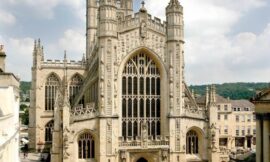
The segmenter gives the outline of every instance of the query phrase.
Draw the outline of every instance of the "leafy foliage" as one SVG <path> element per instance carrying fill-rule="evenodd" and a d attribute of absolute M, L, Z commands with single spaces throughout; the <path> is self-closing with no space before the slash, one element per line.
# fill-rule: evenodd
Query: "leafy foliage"
<path fill-rule="evenodd" d="M 20 84 L 20 89 L 23 94 L 25 94 L 30 90 L 31 86 L 31 82 L 21 81 Z"/>
<path fill-rule="evenodd" d="M 217 93 L 222 96 L 226 98 L 229 98 L 234 100 L 241 99 L 247 99 L 247 100 L 253 97 L 256 93 L 256 91 L 262 90 L 263 89 L 269 87 L 269 84 L 267 83 L 226 83 L 222 84 L 216 84 Z M 203 95 L 205 94 L 206 88 L 208 86 L 208 87 L 211 85 L 195 85 L 191 85 L 189 88 L 194 90 L 195 94 L 199 95 Z"/>

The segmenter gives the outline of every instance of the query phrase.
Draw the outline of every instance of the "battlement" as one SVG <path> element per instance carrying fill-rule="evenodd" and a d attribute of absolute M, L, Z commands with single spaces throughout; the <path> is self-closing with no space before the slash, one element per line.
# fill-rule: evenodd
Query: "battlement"
<path fill-rule="evenodd" d="M 51 67 L 64 67 L 65 65 L 65 60 L 53 60 L 49 59 L 45 61 L 43 61 L 42 66 Z M 86 63 L 82 61 L 68 60 L 66 62 L 66 66 L 68 67 L 72 67 L 76 68 L 74 67 L 80 68 L 84 68 Z"/>
<path fill-rule="evenodd" d="M 137 27 L 141 26 L 140 25 L 140 13 L 138 12 L 133 15 L 129 15 L 124 18 L 119 24 L 120 29 L 125 30 Z M 148 14 L 147 22 L 147 26 L 148 28 L 159 32 L 164 33 L 166 32 L 166 21 L 163 21 L 162 23 L 161 19 L 160 19 L 156 17 L 152 17 L 152 15 Z"/>

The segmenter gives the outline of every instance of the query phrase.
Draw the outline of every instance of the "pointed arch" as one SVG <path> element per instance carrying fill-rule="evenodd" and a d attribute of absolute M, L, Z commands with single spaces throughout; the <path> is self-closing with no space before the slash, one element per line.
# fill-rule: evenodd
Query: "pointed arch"
<path fill-rule="evenodd" d="M 81 159 L 91 159 L 95 158 L 95 139 L 93 135 L 88 131 L 85 131 L 79 135 L 78 138 L 77 143 L 78 141 L 78 158 Z"/>
<path fill-rule="evenodd" d="M 46 143 L 51 142 L 52 142 L 52 137 L 54 124 L 54 120 L 52 120 L 48 122 L 45 126 L 45 141 Z"/>
<path fill-rule="evenodd" d="M 138 134 L 140 137 L 141 128 L 137 126 L 145 122 L 149 122 L 148 127 L 148 135 L 155 137 L 160 135 L 160 131 L 161 127 L 160 123 L 161 119 L 160 108 L 161 104 L 159 104 L 161 97 L 160 91 L 161 83 L 161 72 L 165 77 L 166 73 L 165 67 L 160 59 L 156 55 L 152 53 L 146 48 L 143 48 L 130 55 L 123 62 L 122 69 L 120 70 L 122 83 L 121 84 L 122 88 L 121 92 L 122 112 L 122 135 L 124 138 L 131 137 L 135 140 Z M 165 78 L 162 80 L 165 81 Z"/>
<path fill-rule="evenodd" d="M 201 128 L 193 126 L 187 130 L 186 137 L 186 153 L 189 154 L 196 154 L 202 156 L 203 156 L 203 150 L 205 146 L 204 142 L 205 134 L 203 130 Z"/>
<path fill-rule="evenodd" d="M 58 89 L 59 91 L 60 83 L 61 83 L 60 80 L 59 76 L 55 73 L 54 74 L 53 72 L 49 74 L 46 79 L 45 88 L 45 110 L 48 111 L 53 111 L 54 109 L 56 96 L 57 94 Z"/>
<path fill-rule="evenodd" d="M 83 84 L 83 78 L 80 74 L 76 73 L 71 77 L 69 84 L 69 99 L 71 104 L 73 104 L 76 96 L 79 92 L 79 91 Z"/>

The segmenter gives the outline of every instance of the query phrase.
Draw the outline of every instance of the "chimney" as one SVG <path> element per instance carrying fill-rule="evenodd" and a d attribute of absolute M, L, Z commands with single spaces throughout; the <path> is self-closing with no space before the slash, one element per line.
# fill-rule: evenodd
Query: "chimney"
<path fill-rule="evenodd" d="M 5 72 L 5 61 L 6 55 L 4 51 L 4 45 L 0 45 L 0 72 Z"/>

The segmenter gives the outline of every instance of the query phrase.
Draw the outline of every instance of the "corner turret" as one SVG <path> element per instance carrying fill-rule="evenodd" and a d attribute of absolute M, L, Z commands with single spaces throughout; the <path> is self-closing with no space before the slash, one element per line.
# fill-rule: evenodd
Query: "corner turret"
<path fill-rule="evenodd" d="M 95 0 L 87 0 L 87 23 L 86 21 L 87 26 L 86 43 L 86 59 L 88 59 L 89 58 L 91 46 L 92 46 L 96 36 L 97 30 L 97 11 L 98 13 L 97 1 Z"/>

